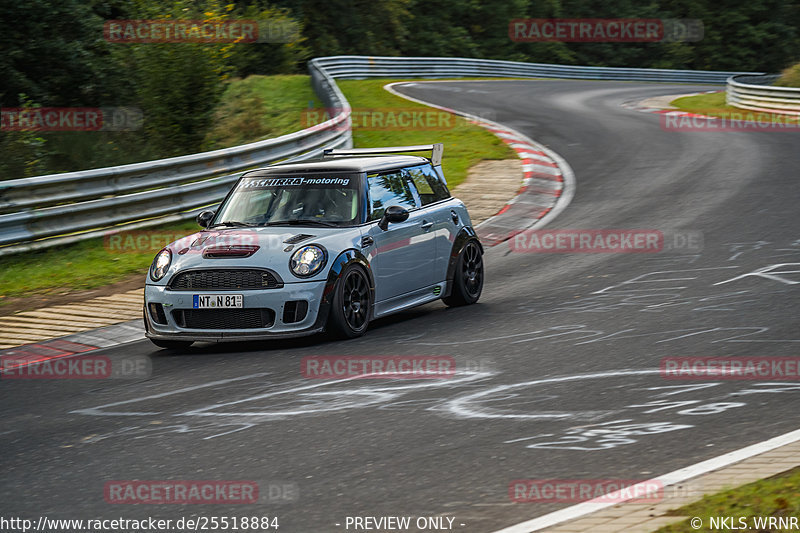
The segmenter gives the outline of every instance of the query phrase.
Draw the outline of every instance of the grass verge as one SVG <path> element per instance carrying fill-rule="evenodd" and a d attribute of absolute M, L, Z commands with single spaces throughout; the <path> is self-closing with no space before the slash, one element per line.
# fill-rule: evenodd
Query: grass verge
<path fill-rule="evenodd" d="M 142 281 L 156 252 L 168 242 L 200 230 L 193 220 L 123 234 L 122 240 L 93 239 L 74 244 L 0 258 L 0 308 L 30 295 L 54 295 L 95 288 L 117 282 L 135 274 L 141 274 Z M 365 81 L 341 81 L 340 86 L 354 109 L 362 119 L 368 120 L 377 113 L 385 120 L 385 128 L 376 128 L 368 124 L 354 127 L 355 147 L 374 147 L 445 142 L 444 170 L 451 188 L 465 180 L 468 168 L 484 159 L 504 159 L 514 157 L 514 153 L 494 135 L 457 117 L 392 95 L 382 88 L 390 80 L 369 80 Z M 313 95 L 308 76 L 255 76 L 233 81 L 227 90 L 217 114 L 217 124 L 209 135 L 209 148 L 218 148 L 250 142 L 295 131 L 310 126 L 302 112 L 311 104 L 315 107 L 320 105 Z M 414 110 L 431 113 L 436 123 L 433 128 L 409 129 L 388 126 L 391 117 L 398 118 L 400 113 Z M 135 240 L 146 235 L 143 247 Z"/>
<path fill-rule="evenodd" d="M 36 295 L 56 295 L 99 287 L 120 281 L 133 274 L 141 274 L 142 282 L 156 252 L 167 243 L 200 230 L 194 220 L 181 223 L 133 231 L 123 234 L 119 243 L 107 239 L 99 238 L 33 252 L 0 257 L 0 306 L 5 306 L 12 298 Z"/>
<path fill-rule="evenodd" d="M 779 528 L 757 528 L 753 517 L 800 517 L 800 468 L 796 468 L 781 474 L 733 489 L 705 497 L 701 500 L 670 512 L 671 515 L 690 517 L 685 521 L 663 527 L 656 533 L 686 533 L 698 531 L 690 525 L 691 517 L 698 517 L 703 520 L 701 529 L 705 531 L 712 530 L 709 526 L 711 517 L 733 517 L 733 525 L 740 526 L 739 518 L 743 518 L 748 527 L 743 529 L 750 529 L 754 531 L 785 531 Z"/>
<path fill-rule="evenodd" d="M 300 130 L 304 127 L 301 123 L 304 109 L 321 105 L 312 89 L 308 75 L 282 75 L 268 76 L 252 75 L 244 79 L 231 80 L 222 96 L 221 102 L 214 114 L 214 125 L 206 136 L 206 146 L 208 150 L 229 147 L 287 134 Z"/>
<path fill-rule="evenodd" d="M 683 111 L 709 116 L 719 117 L 733 121 L 749 121 L 788 124 L 799 124 L 800 119 L 786 115 L 744 110 L 726 104 L 726 96 L 724 92 L 703 94 L 678 98 L 670 103 Z"/>
<path fill-rule="evenodd" d="M 789 67 L 783 71 L 781 76 L 774 85 L 780 86 L 800 88 L 800 62 Z"/>
<path fill-rule="evenodd" d="M 515 157 L 514 152 L 498 138 L 484 129 L 469 123 L 460 117 L 400 98 L 383 89 L 384 85 L 398 80 L 379 79 L 375 80 L 345 80 L 337 82 L 353 108 L 354 118 L 353 137 L 355 147 L 372 147 L 426 144 L 441 142 L 445 144 L 443 168 L 449 187 L 454 187 L 466 179 L 468 169 L 482 160 L 506 159 Z M 402 121 L 411 121 L 411 127 L 404 127 Z M 414 117 L 421 120 L 414 124 Z"/>

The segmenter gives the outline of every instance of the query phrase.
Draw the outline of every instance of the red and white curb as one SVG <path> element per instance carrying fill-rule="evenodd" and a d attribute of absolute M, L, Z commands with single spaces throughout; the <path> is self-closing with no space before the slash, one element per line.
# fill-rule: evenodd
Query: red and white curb
<path fill-rule="evenodd" d="M 70 335 L 0 350 L 0 381 L 4 372 L 16 370 L 28 366 L 45 363 L 53 360 L 87 355 L 91 352 L 124 344 L 144 339 L 144 327 L 141 318 Z"/>
<path fill-rule="evenodd" d="M 401 98 L 467 118 L 472 123 L 490 131 L 512 148 L 523 163 L 523 183 L 515 196 L 493 216 L 476 226 L 479 236 L 484 243 L 493 246 L 505 241 L 524 230 L 541 228 L 557 216 L 571 201 L 575 193 L 575 182 L 574 173 L 569 165 L 560 155 L 516 130 L 505 125 L 464 112 L 431 103 L 399 93 L 394 87 L 398 85 L 404 85 L 410 82 L 395 82 L 383 86 L 387 91 Z M 442 83 L 440 81 L 412 82 L 415 83 Z M 462 80 L 448 81 L 448 83 L 457 82 Z"/>
<path fill-rule="evenodd" d="M 558 164 L 543 148 L 515 130 L 484 121 L 471 120 L 472 123 L 485 128 L 497 136 L 514 150 L 523 163 L 523 183 L 516 195 L 492 217 L 477 226 L 482 240 L 490 245 L 495 245 L 512 237 L 517 233 L 529 228 L 549 213 L 556 205 L 558 200 L 564 193 L 564 174 Z"/>
<path fill-rule="evenodd" d="M 705 115 L 675 109 L 671 109 L 646 105 L 641 104 L 648 99 L 622 103 L 621 107 L 639 112 L 680 117 L 684 116 L 687 117 L 708 119 L 713 118 Z M 675 95 L 672 100 L 680 98 L 710 94 L 721 92 L 715 90 L 711 91 L 705 91 L 693 93 Z"/>

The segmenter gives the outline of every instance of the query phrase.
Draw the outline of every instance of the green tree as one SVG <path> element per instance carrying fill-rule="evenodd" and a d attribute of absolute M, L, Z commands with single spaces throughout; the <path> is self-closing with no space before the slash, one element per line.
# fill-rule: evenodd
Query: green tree
<path fill-rule="evenodd" d="M 308 40 L 313 56 L 348 54 L 373 55 L 398 55 L 409 32 L 413 30 L 408 24 L 410 20 L 409 5 L 411 0 L 287 0 L 281 4 L 290 8 L 302 23 L 303 34 Z M 436 17 L 435 12 L 428 11 L 431 17 Z"/>
<path fill-rule="evenodd" d="M 307 38 L 303 36 L 301 22 L 295 19 L 289 8 L 280 8 L 264 3 L 255 3 L 236 10 L 236 14 L 241 18 L 260 21 L 259 37 L 258 43 L 241 43 L 232 48 L 230 59 L 233 75 L 243 78 L 253 74 L 264 75 L 297 73 L 305 71 L 305 63 L 311 56 Z"/>
<path fill-rule="evenodd" d="M 725 0 L 708 4 L 702 14 L 705 25 L 705 39 L 692 45 L 695 55 L 690 67 L 698 69 L 733 70 L 775 72 L 800 59 L 800 4 L 796 1 L 774 0 Z"/>
<path fill-rule="evenodd" d="M 86 105 L 89 101 L 99 105 L 114 101 L 113 81 L 109 61 L 109 46 L 103 39 L 102 21 L 88 5 L 78 0 L 0 0 L 0 106 L 13 107 L 20 105 L 19 96 L 23 94 L 45 106 Z"/>
<path fill-rule="evenodd" d="M 211 116 L 224 88 L 224 81 L 232 70 L 229 60 L 234 43 L 216 44 L 185 42 L 117 44 L 113 54 L 119 72 L 132 84 L 137 105 L 141 107 L 144 115 L 144 128 L 149 145 L 163 157 L 178 155 L 199 151 L 210 124 Z M 169 19 L 222 21 L 230 18 L 231 6 L 224 6 L 215 0 L 200 3 L 187 0 L 177 0 L 169 6 L 149 0 L 134 0 L 135 7 L 127 13 L 135 19 Z"/>

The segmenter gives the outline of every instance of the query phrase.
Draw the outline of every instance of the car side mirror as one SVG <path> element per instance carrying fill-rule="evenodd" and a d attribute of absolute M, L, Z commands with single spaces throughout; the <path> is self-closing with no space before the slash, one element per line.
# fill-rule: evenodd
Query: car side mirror
<path fill-rule="evenodd" d="M 398 223 L 406 221 L 409 216 L 409 211 L 401 206 L 395 205 L 386 208 L 383 215 L 378 224 L 378 226 L 381 230 L 386 231 L 389 223 Z"/>
<path fill-rule="evenodd" d="M 210 224 L 216 213 L 210 210 L 205 210 L 198 214 L 196 218 L 197 223 L 203 228 L 207 228 Z"/>

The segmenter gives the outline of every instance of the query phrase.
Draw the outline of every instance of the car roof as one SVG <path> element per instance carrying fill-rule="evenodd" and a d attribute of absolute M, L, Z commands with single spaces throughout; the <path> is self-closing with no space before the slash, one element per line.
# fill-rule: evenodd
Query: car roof
<path fill-rule="evenodd" d="M 359 157 L 345 156 L 334 156 L 293 163 L 285 163 L 254 170 L 247 173 L 247 177 L 253 177 L 269 175 L 292 173 L 348 172 L 374 172 L 401 167 L 431 163 L 425 157 L 402 155 L 392 155 L 390 156 L 363 156 Z"/>

